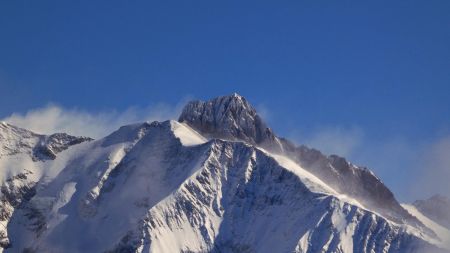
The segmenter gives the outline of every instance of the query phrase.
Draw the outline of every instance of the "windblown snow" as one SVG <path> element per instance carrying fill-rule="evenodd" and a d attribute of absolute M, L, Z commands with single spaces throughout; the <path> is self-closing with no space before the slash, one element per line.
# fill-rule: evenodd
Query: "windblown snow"
<path fill-rule="evenodd" d="M 197 145 L 205 143 L 208 140 L 202 136 L 194 130 L 187 125 L 182 123 L 179 123 L 173 120 L 172 125 L 172 130 L 175 136 L 179 138 L 181 142 L 184 146 L 190 146 Z"/>
<path fill-rule="evenodd" d="M 35 159 L 33 154 L 34 138 L 28 131 L 14 136 L 7 130 L 1 135 L 0 166 L 2 180 L 0 214 L 0 247 L 5 252 L 231 252 L 431 252 L 446 252 L 448 230 L 430 220 L 411 206 L 379 203 L 378 196 L 366 195 L 365 201 L 349 188 L 338 187 L 314 169 L 325 161 L 318 155 L 319 163 L 307 163 L 313 159 L 312 152 L 306 153 L 309 160 L 300 160 L 285 151 L 293 147 L 269 131 L 251 106 L 240 95 L 235 94 L 203 104 L 196 102 L 182 113 L 188 121 L 145 122 L 124 126 L 102 139 L 76 143 L 60 149 L 49 159 Z M 355 174 L 371 180 L 363 181 L 370 186 L 385 190 L 376 176 L 331 156 L 324 165 L 342 178 L 351 177 L 356 188 L 360 189 Z M 354 172 L 351 176 L 339 170 L 342 166 Z M 273 140 L 277 148 L 269 148 Z M 189 108 L 196 113 L 190 115 Z"/>

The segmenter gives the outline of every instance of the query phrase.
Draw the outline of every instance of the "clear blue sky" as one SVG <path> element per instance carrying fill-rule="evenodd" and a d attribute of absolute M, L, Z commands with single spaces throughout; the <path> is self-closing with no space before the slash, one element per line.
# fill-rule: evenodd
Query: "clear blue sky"
<path fill-rule="evenodd" d="M 86 110 L 124 109 L 130 106 L 146 106 L 160 102 L 174 104 L 187 96 L 203 99 L 236 92 L 248 98 L 253 104 L 267 108 L 272 127 L 282 135 L 291 135 L 294 130 L 306 136 L 319 129 L 337 126 L 344 128 L 357 127 L 371 143 L 396 138 L 413 145 L 431 142 L 450 133 L 450 0 L 398 1 L 116 1 L 29 1 L 17 0 L 0 2 L 0 119 L 14 112 L 22 112 L 54 102 L 68 108 L 76 107 Z M 378 172 L 385 178 L 392 166 Z M 362 163 L 372 163 L 354 155 Z"/>

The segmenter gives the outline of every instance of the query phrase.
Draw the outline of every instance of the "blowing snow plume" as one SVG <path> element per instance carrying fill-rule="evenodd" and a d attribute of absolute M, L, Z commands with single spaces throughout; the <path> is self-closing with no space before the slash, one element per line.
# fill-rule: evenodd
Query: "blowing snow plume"
<path fill-rule="evenodd" d="M 73 135 L 84 136 L 88 136 L 94 138 L 100 138 L 111 132 L 121 126 L 135 122 L 162 120 L 176 118 L 180 110 L 180 105 L 172 106 L 164 104 L 158 104 L 156 105 L 143 108 L 137 107 L 131 107 L 123 111 L 113 110 L 95 112 L 91 112 L 83 110 L 66 108 L 56 105 L 50 105 L 40 108 L 30 110 L 23 114 L 19 113 L 15 113 L 1 120 L 3 121 L 39 133 L 45 134 L 60 133 L 69 133 Z"/>

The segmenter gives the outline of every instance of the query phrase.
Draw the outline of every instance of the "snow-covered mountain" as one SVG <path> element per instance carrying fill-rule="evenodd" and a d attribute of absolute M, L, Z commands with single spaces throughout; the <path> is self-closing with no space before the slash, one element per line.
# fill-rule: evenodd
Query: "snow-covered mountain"
<path fill-rule="evenodd" d="M 362 167 L 358 167 L 350 163 L 344 158 L 334 155 L 326 156 L 319 151 L 303 146 L 298 147 L 287 140 L 276 136 L 266 125 L 246 99 L 236 93 L 230 96 L 220 97 L 207 102 L 197 101 L 190 102 L 184 109 L 178 121 L 186 123 L 209 138 L 222 138 L 230 140 L 240 140 L 261 147 L 274 153 L 284 155 L 292 159 L 305 169 L 311 172 L 339 192 L 355 199 L 366 206 L 371 208 L 384 215 L 401 223 L 403 219 L 416 222 L 399 204 L 390 190 L 369 169 Z"/>
<path fill-rule="evenodd" d="M 98 140 L 62 135 L 40 136 L 4 123 L 1 135 L 0 169 L 2 174 L 0 217 L 3 227 L 1 245 L 6 252 L 444 252 L 448 245 L 445 236 L 408 206 L 400 205 L 390 190 L 369 169 L 356 166 L 337 156 L 327 156 L 316 150 L 294 144 L 276 135 L 264 122 L 247 100 L 236 93 L 205 102 L 194 101 L 187 104 L 178 121 L 143 123 L 124 126 L 104 138 Z M 54 156 L 42 156 L 38 147 L 47 146 Z"/>

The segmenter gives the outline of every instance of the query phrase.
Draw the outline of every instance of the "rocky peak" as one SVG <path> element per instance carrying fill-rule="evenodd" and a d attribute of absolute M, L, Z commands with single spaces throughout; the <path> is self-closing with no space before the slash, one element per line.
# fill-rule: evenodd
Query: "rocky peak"
<path fill-rule="evenodd" d="M 51 160 L 56 158 L 56 154 L 64 150 L 73 145 L 92 140 L 91 138 L 85 137 L 78 137 L 69 135 L 65 133 L 57 133 L 50 135 L 46 135 L 38 134 L 28 130 L 3 122 L 0 122 L 0 157 L 19 154 L 29 154 L 34 161 L 45 160 Z"/>
<path fill-rule="evenodd" d="M 241 140 L 253 144 L 260 144 L 275 139 L 275 135 L 245 98 L 236 93 L 231 95 L 218 97 L 208 101 L 193 101 L 188 103 L 184 108 L 179 118 L 179 122 L 184 122 L 208 137 L 229 139 L 230 140 Z"/>

